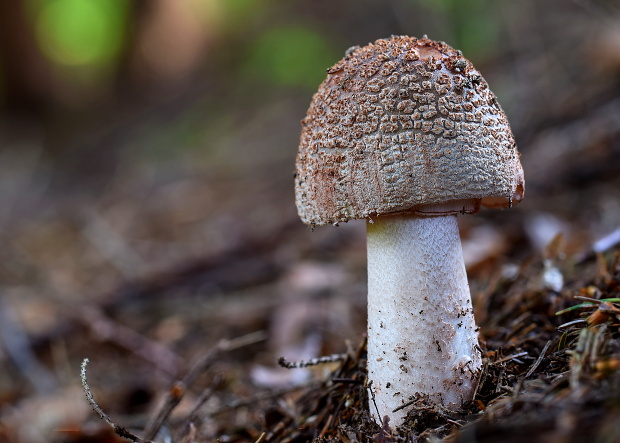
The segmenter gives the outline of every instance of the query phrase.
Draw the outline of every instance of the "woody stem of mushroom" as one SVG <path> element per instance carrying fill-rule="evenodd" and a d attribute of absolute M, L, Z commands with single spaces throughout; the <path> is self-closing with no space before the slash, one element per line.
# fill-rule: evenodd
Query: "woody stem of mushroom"
<path fill-rule="evenodd" d="M 379 424 L 387 414 L 392 425 L 401 424 L 408 409 L 392 412 L 412 400 L 417 394 L 428 395 L 431 401 L 455 410 L 465 401 L 471 400 L 477 374 L 481 368 L 481 358 L 478 348 L 478 336 L 463 258 L 456 215 L 426 216 L 398 215 L 377 218 L 367 225 L 368 261 L 368 373 L 372 400 L 370 407 Z"/>

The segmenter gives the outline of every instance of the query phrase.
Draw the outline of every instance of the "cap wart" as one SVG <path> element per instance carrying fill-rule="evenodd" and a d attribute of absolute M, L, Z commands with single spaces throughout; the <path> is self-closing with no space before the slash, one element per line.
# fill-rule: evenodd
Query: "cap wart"
<path fill-rule="evenodd" d="M 515 141 L 504 113 L 484 79 L 461 53 L 442 42 L 408 37 L 391 37 L 354 50 L 328 70 L 328 76 L 314 96 L 306 117 L 302 122 L 302 132 L 296 164 L 296 203 L 300 217 L 307 224 L 322 225 L 375 216 L 402 213 L 435 214 L 474 213 L 482 206 L 493 207 L 509 207 L 522 199 L 524 191 L 523 174 Z"/>

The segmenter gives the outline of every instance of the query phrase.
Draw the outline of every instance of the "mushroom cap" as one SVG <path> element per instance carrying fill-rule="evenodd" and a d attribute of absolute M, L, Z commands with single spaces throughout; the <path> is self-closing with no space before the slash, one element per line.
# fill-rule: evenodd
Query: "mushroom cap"
<path fill-rule="evenodd" d="M 295 189 L 298 212 L 303 222 L 313 225 L 335 224 L 350 220 L 405 212 L 442 214 L 477 211 L 480 206 L 509 207 L 523 198 L 524 178 L 515 141 L 504 113 L 484 79 L 461 53 L 442 42 L 403 36 L 394 36 L 388 39 L 381 39 L 364 47 L 351 48 L 345 57 L 327 71 L 328 75 L 313 98 L 306 116 L 302 121 L 302 131 L 296 165 Z"/>

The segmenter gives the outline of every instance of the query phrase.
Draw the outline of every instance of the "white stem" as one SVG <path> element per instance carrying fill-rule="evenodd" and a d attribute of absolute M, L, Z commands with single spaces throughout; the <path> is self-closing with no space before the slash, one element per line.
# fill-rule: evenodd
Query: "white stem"
<path fill-rule="evenodd" d="M 456 215 L 430 217 L 402 216 L 379 217 L 367 226 L 368 254 L 368 374 L 372 393 L 369 407 L 378 421 L 377 408 L 379 417 L 389 416 L 391 425 L 401 424 L 409 408 L 393 413 L 394 409 L 406 403 L 417 393 L 429 395 L 432 400 L 449 408 L 458 408 L 463 402 L 471 399 L 477 374 L 481 368 L 481 357 L 478 348 L 478 336 L 463 258 Z"/>

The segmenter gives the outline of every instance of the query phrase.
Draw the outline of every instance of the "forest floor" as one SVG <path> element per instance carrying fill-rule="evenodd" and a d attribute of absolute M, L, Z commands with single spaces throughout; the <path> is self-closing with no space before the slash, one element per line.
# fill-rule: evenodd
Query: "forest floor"
<path fill-rule="evenodd" d="M 5 284 L 2 301 L 2 337 L 6 370 L 0 375 L 1 439 L 8 442 L 84 442 L 157 441 L 285 442 L 322 441 L 365 442 L 420 441 L 437 438 L 449 441 L 618 441 L 620 434 L 620 264 L 619 233 L 613 227 L 620 209 L 615 195 L 620 175 L 609 174 L 609 162 L 600 163 L 605 180 L 581 187 L 552 188 L 553 201 L 534 196 L 511 210 L 461 217 L 463 245 L 483 353 L 483 365 L 474 400 L 458 411 L 442 410 L 420 398 L 412 404 L 408 422 L 400 428 L 378 427 L 370 417 L 366 381 L 365 342 L 365 231 L 363 221 L 310 231 L 297 219 L 284 177 L 265 178 L 261 189 L 244 196 L 248 183 L 236 177 L 225 180 L 220 176 L 176 177 L 149 190 L 131 190 L 117 198 L 118 187 L 113 183 L 96 203 L 86 203 L 90 191 L 78 194 L 73 201 L 51 200 L 45 210 L 3 235 Z M 293 363 L 328 356 L 318 364 L 290 369 L 277 364 L 280 358 Z M 226 208 L 212 216 L 212 206 L 196 204 L 197 195 Z M 80 383 L 84 380 L 100 411 L 94 412 Z M 610 144 L 606 160 L 618 159 L 617 145 Z M 572 173 L 570 161 L 563 162 L 567 174 Z M 595 239 L 592 232 L 608 232 Z"/>

